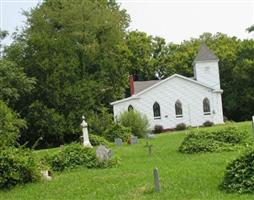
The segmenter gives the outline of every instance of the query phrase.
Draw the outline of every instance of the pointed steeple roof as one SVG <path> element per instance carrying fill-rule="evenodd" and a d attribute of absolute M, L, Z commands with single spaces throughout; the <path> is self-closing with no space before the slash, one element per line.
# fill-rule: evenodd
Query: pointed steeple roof
<path fill-rule="evenodd" d="M 194 62 L 201 61 L 206 61 L 219 60 L 217 56 L 208 48 L 206 44 L 203 43 L 200 47 L 197 55 L 195 59 L 194 58 Z"/>

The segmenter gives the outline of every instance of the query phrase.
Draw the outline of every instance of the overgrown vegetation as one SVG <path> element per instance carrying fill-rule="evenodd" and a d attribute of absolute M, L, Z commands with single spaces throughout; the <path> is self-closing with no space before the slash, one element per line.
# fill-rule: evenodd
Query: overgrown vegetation
<path fill-rule="evenodd" d="M 108 147 L 111 146 L 110 142 L 108 141 L 103 137 L 93 134 L 89 134 L 89 139 L 92 146 L 104 145 Z"/>
<path fill-rule="evenodd" d="M 179 125 L 178 123 L 175 129 L 178 130 L 183 130 L 187 129 L 187 127 L 185 123 L 180 123 Z"/>
<path fill-rule="evenodd" d="M 163 126 L 161 125 L 155 125 L 154 128 L 153 132 L 156 134 L 158 133 L 162 133 L 163 131 Z"/>
<path fill-rule="evenodd" d="M 254 178 L 253 180 L 254 174 L 254 148 L 251 148 L 238 158 L 229 163 L 226 169 L 223 181 L 221 185 L 222 189 L 228 192 L 247 193 L 254 193 Z"/>
<path fill-rule="evenodd" d="M 119 122 L 122 125 L 126 127 L 130 128 L 132 135 L 134 135 L 142 138 L 145 137 L 146 134 L 148 130 L 149 124 L 147 117 L 144 115 L 143 115 L 137 111 L 133 110 L 124 112 L 120 115 Z"/>
<path fill-rule="evenodd" d="M 229 151 L 235 149 L 237 146 L 246 144 L 248 138 L 250 138 L 249 134 L 244 130 L 239 129 L 235 127 L 229 127 L 225 128 L 216 130 L 199 130 L 191 131 L 184 139 L 182 143 L 179 148 L 179 151 L 183 153 L 189 153 L 208 152 L 212 152 Z"/>
<path fill-rule="evenodd" d="M 209 121 L 205 121 L 203 124 L 203 126 L 208 127 L 213 126 L 215 124 L 213 122 Z"/>
<path fill-rule="evenodd" d="M 96 157 L 95 150 L 91 148 L 86 148 L 78 144 L 73 143 L 73 144 L 68 145 L 63 147 L 60 151 L 55 153 L 51 155 L 46 155 L 42 160 L 42 164 L 46 166 L 48 166 L 54 171 L 62 171 L 67 169 L 71 169 L 75 168 L 79 166 L 83 166 L 89 168 L 102 168 L 111 167 L 117 164 L 118 163 L 118 159 L 117 158 L 106 160 L 102 162 L 99 162 Z"/>
<path fill-rule="evenodd" d="M 0 149 L 0 188 L 9 188 L 18 184 L 22 184 L 38 180 L 40 178 L 39 173 L 39 169 L 35 159 L 31 151 L 26 149 L 9 147 L 4 149 Z"/>
<path fill-rule="evenodd" d="M 130 138 L 132 133 L 130 128 L 122 126 L 123 125 L 116 123 L 118 124 L 111 125 L 113 126 L 107 127 L 109 128 L 105 130 L 107 131 L 105 131 L 103 136 L 109 141 L 113 142 L 115 140 L 113 139 L 119 138 L 126 142 L 127 142 L 129 138 Z"/>
<path fill-rule="evenodd" d="M 25 121 L 19 118 L 17 114 L 10 109 L 4 102 L 0 100 L 0 148 L 5 147 L 3 146 L 8 146 L 17 144 L 17 141 L 20 135 L 20 129 L 26 127 L 26 125 Z"/>

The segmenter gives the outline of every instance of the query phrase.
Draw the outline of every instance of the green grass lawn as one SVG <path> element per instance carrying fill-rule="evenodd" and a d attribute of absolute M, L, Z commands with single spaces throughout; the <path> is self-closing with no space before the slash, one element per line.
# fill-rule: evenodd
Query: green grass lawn
<path fill-rule="evenodd" d="M 80 168 L 59 174 L 55 174 L 53 181 L 49 182 L 43 181 L 22 186 L 18 186 L 10 190 L 0 192 L 0 199 L 7 200 L 15 199 L 34 200 L 41 199 L 45 200 L 52 199 L 58 199 L 56 200 L 66 199 L 70 200 L 75 199 L 87 199 L 91 200 L 96 199 L 153 199 L 186 200 L 221 200 L 226 199 L 230 200 L 241 199 L 241 200 L 254 199 L 254 195 L 227 194 L 219 190 L 218 187 L 222 179 L 225 168 L 228 162 L 236 158 L 242 152 L 207 153 L 190 155 L 180 154 L 177 150 L 185 135 L 186 131 L 180 132 L 172 132 L 158 135 L 155 139 L 149 141 L 153 146 L 153 151 L 152 156 L 148 156 L 148 151 L 145 147 L 146 140 L 139 140 L 139 144 L 131 146 L 127 145 L 112 148 L 113 154 L 121 158 L 121 163 L 119 167 L 110 169 L 92 169 Z M 156 194 L 153 190 L 153 168 L 158 166 L 161 184 L 161 192 Z M 252 134 L 250 121 L 236 124 L 236 125 L 247 130 Z M 46 151 L 40 151 L 36 154 L 41 155 Z M 220 128 L 224 126 L 216 126 L 211 129 Z"/>

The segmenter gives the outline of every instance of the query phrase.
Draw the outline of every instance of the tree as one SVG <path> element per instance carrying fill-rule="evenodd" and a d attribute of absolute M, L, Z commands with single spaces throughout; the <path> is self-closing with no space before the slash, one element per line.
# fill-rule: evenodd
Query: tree
<path fill-rule="evenodd" d="M 25 128 L 26 126 L 25 121 L 21 119 L 19 119 L 17 114 L 10 109 L 4 102 L 0 100 L 0 148 L 7 146 L 13 145 L 17 144 L 17 141 L 20 135 L 20 129 Z"/>
<path fill-rule="evenodd" d="M 245 30 L 249 31 L 247 32 L 253 32 L 254 30 L 254 25 L 251 26 Z"/>
<path fill-rule="evenodd" d="M 30 144 L 42 135 L 46 138 L 43 145 L 57 145 L 66 141 L 75 139 L 79 135 L 79 131 L 80 116 L 85 115 L 89 118 L 88 112 L 100 112 L 101 108 L 108 108 L 110 102 L 123 97 L 124 92 L 128 84 L 127 78 L 128 76 L 128 60 L 125 55 L 129 53 L 124 43 L 125 30 L 129 22 L 129 18 L 125 11 L 120 9 L 117 3 L 113 0 L 100 0 L 96 1 L 90 0 L 47 0 L 29 12 L 25 13 L 27 20 L 27 26 L 21 34 L 17 35 L 13 44 L 7 51 L 7 57 L 18 65 L 24 68 L 27 75 L 36 78 L 37 84 L 31 94 L 22 99 L 16 104 L 23 117 L 27 118 L 28 124 L 28 130 L 22 134 L 24 141 L 31 140 Z"/>

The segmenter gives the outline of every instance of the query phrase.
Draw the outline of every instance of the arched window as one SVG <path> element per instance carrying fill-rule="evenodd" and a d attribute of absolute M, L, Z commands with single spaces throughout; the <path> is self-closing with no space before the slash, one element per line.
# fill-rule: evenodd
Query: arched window
<path fill-rule="evenodd" d="M 160 119 L 161 118 L 160 107 L 160 106 L 156 101 L 153 106 L 153 111 L 155 120 L 156 119 Z"/>
<path fill-rule="evenodd" d="M 204 115 L 210 115 L 211 114 L 210 107 L 210 103 L 208 98 L 204 98 L 203 103 L 203 109 Z"/>
<path fill-rule="evenodd" d="M 128 111 L 133 111 L 133 109 L 134 109 L 132 105 L 129 105 L 128 107 Z"/>
<path fill-rule="evenodd" d="M 183 117 L 182 106 L 182 104 L 180 100 L 177 100 L 175 104 L 175 113 L 177 118 Z"/>

